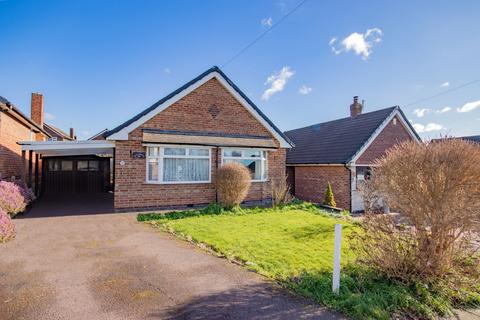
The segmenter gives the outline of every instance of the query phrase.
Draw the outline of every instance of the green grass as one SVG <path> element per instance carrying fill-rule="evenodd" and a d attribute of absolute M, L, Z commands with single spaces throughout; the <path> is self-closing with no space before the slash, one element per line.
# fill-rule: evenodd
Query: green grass
<path fill-rule="evenodd" d="M 349 247 L 348 238 L 358 227 L 348 219 L 323 211 L 308 203 L 301 203 L 277 209 L 238 209 L 230 212 L 214 205 L 205 209 L 176 212 L 165 215 L 142 214 L 138 216 L 138 221 L 148 221 L 183 238 L 206 246 L 218 253 L 241 262 L 248 268 L 279 282 L 292 291 L 358 319 L 389 319 L 394 315 L 414 314 L 422 318 L 433 318 L 439 314 L 448 314 L 451 309 L 450 299 L 430 288 L 416 284 L 408 286 L 384 279 L 368 270 L 358 268 L 354 264 L 355 254 Z M 337 222 L 343 225 L 341 288 L 338 296 L 331 293 L 331 276 L 333 256 L 333 244 L 334 226 Z M 480 298 L 472 296 L 472 300 Z"/>

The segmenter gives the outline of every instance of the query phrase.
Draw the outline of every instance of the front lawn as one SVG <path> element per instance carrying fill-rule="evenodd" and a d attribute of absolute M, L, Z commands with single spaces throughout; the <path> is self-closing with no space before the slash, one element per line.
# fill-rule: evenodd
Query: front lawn
<path fill-rule="evenodd" d="M 186 211 L 159 215 L 142 214 L 138 216 L 138 221 L 148 221 L 158 227 L 201 245 L 229 258 L 243 263 L 246 267 L 277 281 L 292 291 L 358 319 L 372 318 L 383 319 L 410 314 L 423 318 L 432 318 L 439 314 L 448 313 L 450 306 L 442 296 L 421 286 L 406 286 L 383 279 L 367 270 L 359 269 L 353 265 L 355 254 L 349 247 L 349 237 L 358 227 L 348 219 L 338 216 L 333 216 L 308 203 L 286 206 L 280 209 L 243 209 L 233 212 L 223 210 L 215 206 L 206 209 Z M 342 261 L 342 272 L 340 294 L 334 295 L 331 291 L 331 275 L 333 260 L 333 239 L 335 222 L 343 224 Z"/>

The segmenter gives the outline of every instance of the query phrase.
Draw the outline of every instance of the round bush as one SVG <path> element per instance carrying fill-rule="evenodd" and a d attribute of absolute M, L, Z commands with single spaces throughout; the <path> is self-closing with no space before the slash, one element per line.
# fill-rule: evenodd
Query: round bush
<path fill-rule="evenodd" d="M 6 212 L 1 209 L 0 210 L 0 243 L 4 243 L 10 240 L 15 237 L 15 228 L 13 223 L 10 217 Z"/>
<path fill-rule="evenodd" d="M 240 205 L 247 195 L 251 182 L 251 176 L 249 170 L 241 164 L 235 162 L 231 162 L 223 165 L 222 167 L 218 169 L 217 178 L 217 190 L 220 204 L 228 209 Z"/>
<path fill-rule="evenodd" d="M 14 183 L 5 181 L 0 181 L 0 209 L 7 213 L 12 217 L 19 213 L 24 211 L 27 205 L 27 203 L 20 187 Z"/>

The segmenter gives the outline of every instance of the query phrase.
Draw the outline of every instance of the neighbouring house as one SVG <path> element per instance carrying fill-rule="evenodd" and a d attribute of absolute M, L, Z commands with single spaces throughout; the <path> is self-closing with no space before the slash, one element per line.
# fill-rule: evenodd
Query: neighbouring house
<path fill-rule="evenodd" d="M 31 98 L 31 116 L 29 117 L 24 114 L 15 106 L 5 98 L 0 97 L 0 179 L 17 180 L 22 178 L 22 175 L 29 171 L 31 177 L 26 182 L 32 187 L 32 179 L 31 175 L 36 172 L 40 175 L 40 168 L 36 171 L 37 166 L 41 167 L 41 158 L 33 158 L 33 153 L 25 153 L 23 161 L 22 158 L 22 147 L 16 142 L 21 141 L 74 140 L 73 129 L 70 129 L 70 136 L 54 126 L 44 122 L 44 115 L 43 96 L 38 93 L 32 93 Z"/>
<path fill-rule="evenodd" d="M 480 135 L 475 135 L 473 136 L 453 137 L 448 137 L 437 139 L 433 139 L 432 141 L 434 142 L 438 142 L 447 139 L 459 139 L 463 140 L 480 144 Z"/>
<path fill-rule="evenodd" d="M 317 124 L 285 132 L 286 136 L 296 145 L 287 152 L 287 174 L 294 193 L 297 198 L 318 203 L 322 203 L 328 182 L 332 184 L 337 206 L 355 212 L 363 210 L 363 201 L 359 185 L 370 176 L 370 169 L 374 164 L 375 160 L 384 155 L 387 150 L 396 144 L 408 140 L 422 141 L 405 116 L 401 109 L 397 106 L 366 113 L 362 113 L 363 108 L 356 95 L 353 102 L 350 106 L 350 116 L 345 118 Z"/>
<path fill-rule="evenodd" d="M 114 206 L 117 211 L 146 210 L 170 207 L 204 205 L 215 201 L 217 196 L 215 184 L 217 168 L 223 163 L 235 161 L 243 164 L 251 171 L 252 183 L 246 202 L 265 202 L 271 200 L 271 179 L 284 177 L 286 150 L 292 147 L 292 143 L 218 67 L 213 67 L 171 93 L 143 111 L 112 130 L 100 132 L 87 141 L 69 141 L 21 142 L 23 150 L 29 150 L 42 155 L 49 163 L 44 166 L 46 181 L 56 181 L 56 183 L 46 183 L 43 192 L 102 192 L 109 175 L 108 160 L 112 159 Z M 77 181 L 88 181 L 80 186 Z M 55 185 L 62 185 L 61 190 Z"/>

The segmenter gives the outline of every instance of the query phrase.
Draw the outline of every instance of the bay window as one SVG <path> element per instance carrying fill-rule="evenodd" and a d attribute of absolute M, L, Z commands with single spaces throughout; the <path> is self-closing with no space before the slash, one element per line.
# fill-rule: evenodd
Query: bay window
<path fill-rule="evenodd" d="M 205 183 L 210 182 L 211 158 L 211 153 L 209 148 L 201 147 L 163 147 L 147 146 L 147 182 L 152 183 Z"/>
<path fill-rule="evenodd" d="M 222 163 L 236 162 L 242 164 L 249 169 L 252 177 L 252 181 L 263 181 L 267 180 L 268 167 L 267 164 L 267 151 L 255 149 L 222 149 Z"/>

